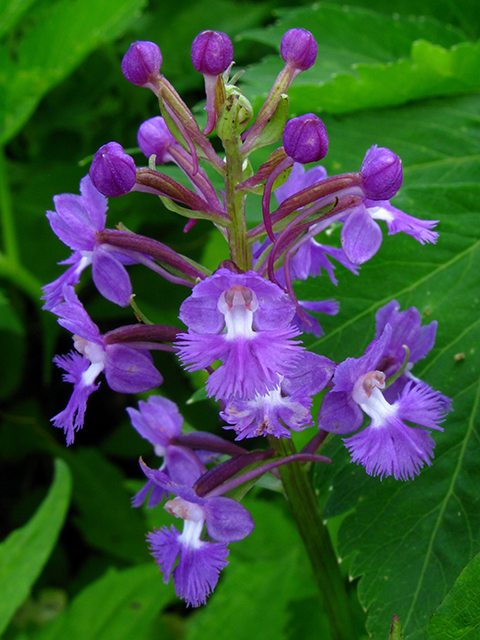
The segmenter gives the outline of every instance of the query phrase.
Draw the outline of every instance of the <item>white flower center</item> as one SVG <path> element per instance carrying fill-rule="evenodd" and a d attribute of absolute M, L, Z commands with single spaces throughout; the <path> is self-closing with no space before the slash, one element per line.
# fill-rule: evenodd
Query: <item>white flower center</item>
<path fill-rule="evenodd" d="M 252 338 L 255 334 L 252 327 L 253 318 L 253 314 L 258 308 L 258 301 L 255 292 L 248 288 L 239 285 L 235 285 L 221 294 L 218 303 L 218 308 L 220 312 L 224 314 L 226 327 L 226 340 L 234 340 L 240 337 L 248 338 Z"/>

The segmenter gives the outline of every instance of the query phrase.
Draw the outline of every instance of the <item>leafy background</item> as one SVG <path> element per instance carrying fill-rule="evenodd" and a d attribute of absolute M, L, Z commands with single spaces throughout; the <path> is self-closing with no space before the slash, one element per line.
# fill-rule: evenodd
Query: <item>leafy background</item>
<path fill-rule="evenodd" d="M 378 255 L 355 276 L 340 269 L 337 289 L 324 277 L 301 285 L 298 292 L 303 299 L 336 297 L 342 303 L 338 317 L 322 319 L 325 336 L 309 346 L 335 359 L 361 355 L 373 336 L 375 310 L 394 297 L 403 307 L 417 305 L 426 321 L 439 320 L 437 344 L 426 360 L 415 365 L 414 373 L 453 399 L 454 408 L 437 439 L 435 462 L 413 482 L 377 481 L 349 462 L 341 441 L 328 446 L 335 464 L 311 470 L 346 577 L 351 577 L 352 606 L 357 613 L 359 639 L 365 627 L 374 638 L 387 639 L 392 615 L 398 613 L 405 638 L 480 638 L 478 597 L 480 532 L 479 483 L 480 321 L 480 95 L 480 14 L 477 1 L 387 0 L 316 3 L 213 0 L 207 13 L 203 1 L 118 0 L 114 7 L 108 0 L 6 0 L 0 9 L 0 202 L 2 213 L 0 268 L 1 523 L 0 572 L 0 631 L 7 640 L 42 640 L 69 637 L 118 640 L 122 638 L 154 639 L 329 638 L 305 554 L 281 495 L 256 489 L 244 500 L 257 522 L 253 536 L 231 547 L 231 561 L 207 607 L 193 613 L 177 602 L 171 586 L 164 586 L 145 545 L 144 533 L 168 520 L 162 510 L 131 510 L 128 497 L 139 487 L 138 455 L 154 463 L 149 447 L 127 425 L 125 410 L 136 398 L 111 394 L 105 384 L 89 401 L 86 424 L 72 448 L 65 449 L 62 436 L 47 421 L 65 405 L 70 391 L 50 365 L 52 355 L 70 350 L 70 338 L 59 331 L 53 317 L 40 311 L 39 286 L 60 275 L 56 263 L 69 253 L 53 235 L 44 216 L 54 194 L 75 191 L 88 166 L 78 164 L 109 139 L 134 148 L 138 124 L 157 113 L 154 95 L 127 84 L 120 71 L 120 60 L 132 40 L 147 39 L 159 42 L 164 58 L 163 71 L 193 107 L 202 98 L 202 81 L 189 62 L 190 43 L 205 27 L 225 31 L 234 39 L 236 63 L 247 70 L 242 83 L 257 110 L 281 65 L 278 52 L 282 32 L 295 25 L 311 29 L 320 45 L 315 67 L 298 77 L 290 92 L 292 115 L 318 110 L 327 125 L 331 147 L 325 163 L 329 173 L 357 170 L 366 150 L 374 143 L 391 148 L 403 158 L 405 180 L 394 204 L 416 217 L 440 220 L 438 245 L 422 247 L 410 237 L 386 237 Z M 148 196 L 137 194 L 110 202 L 109 226 L 121 220 L 132 230 L 161 239 L 194 259 L 224 257 L 207 225 L 200 223 L 184 236 L 181 222 Z M 185 376 L 168 354 L 157 362 L 166 379 L 161 392 L 177 401 L 191 426 L 219 430 L 214 405 L 186 405 L 196 381 Z M 184 293 L 132 267 L 135 291 L 145 310 L 155 321 L 174 324 Z M 102 301 L 87 278 L 80 295 L 103 332 L 125 322 L 131 313 Z"/>

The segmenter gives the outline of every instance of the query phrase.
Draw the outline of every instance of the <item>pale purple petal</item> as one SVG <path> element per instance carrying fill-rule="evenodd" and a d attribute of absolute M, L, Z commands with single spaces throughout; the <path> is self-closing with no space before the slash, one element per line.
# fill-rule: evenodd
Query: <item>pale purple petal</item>
<path fill-rule="evenodd" d="M 352 398 L 350 393 L 330 391 L 323 398 L 318 417 L 318 428 L 322 429 L 329 432 L 340 434 L 347 434 L 357 430 L 361 427 L 364 419 L 363 413 L 358 405 Z"/>
<path fill-rule="evenodd" d="M 95 250 L 93 254 L 92 267 L 92 276 L 94 283 L 101 295 L 110 301 L 120 306 L 125 307 L 130 304 L 130 298 L 132 294 L 132 287 L 129 275 L 121 262 L 110 252 L 103 249 L 100 245 Z"/>
<path fill-rule="evenodd" d="M 342 228 L 341 237 L 342 247 L 348 260 L 357 265 L 361 265 L 370 259 L 376 254 L 380 247 L 382 242 L 382 233 L 380 228 L 376 222 L 370 216 L 365 208 L 361 206 L 348 216 Z"/>
<path fill-rule="evenodd" d="M 233 499 L 222 497 L 215 497 L 206 500 L 203 507 L 206 518 L 206 525 L 208 533 L 213 540 L 225 543 L 237 541 L 241 540 L 248 536 L 253 530 L 255 525 L 252 517 L 248 511 L 239 503 Z"/>
<path fill-rule="evenodd" d="M 162 383 L 163 379 L 153 364 L 152 359 L 148 351 L 138 350 L 122 344 L 108 344 L 106 348 L 105 369 L 104 373 L 108 384 L 111 389 L 120 393 L 138 393 L 150 390 L 158 386 Z"/>

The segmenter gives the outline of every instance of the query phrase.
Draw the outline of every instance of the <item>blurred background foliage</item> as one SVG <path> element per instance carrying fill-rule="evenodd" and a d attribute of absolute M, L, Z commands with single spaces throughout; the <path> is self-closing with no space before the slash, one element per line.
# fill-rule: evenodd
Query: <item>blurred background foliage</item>
<path fill-rule="evenodd" d="M 139 124 L 159 112 L 154 94 L 130 85 L 121 74 L 120 61 L 133 40 L 151 40 L 159 44 L 163 55 L 162 71 L 193 109 L 203 98 L 203 78 L 191 67 L 190 50 L 192 40 L 203 28 L 224 31 L 234 40 L 236 66 L 249 69 L 244 86 L 257 109 L 281 66 L 277 48 L 283 31 L 297 25 L 319 34 L 319 58 L 313 70 L 299 77 L 291 92 L 291 115 L 323 107 L 328 128 L 337 136 L 337 148 L 326 161 L 330 171 L 356 170 L 367 147 L 374 143 L 385 144 L 396 122 L 400 122 L 408 139 L 417 135 L 409 123 L 426 121 L 439 109 L 419 113 L 423 103 L 381 116 L 369 109 L 409 103 L 413 100 L 478 92 L 480 14 L 475 0 L 358 0 L 315 4 L 291 0 L 210 0 L 149 0 L 5 0 L 0 11 L 0 205 L 2 211 L 0 269 L 0 414 L 1 538 L 29 522 L 22 549 L 44 562 L 29 562 L 23 583 L 30 586 L 12 601 L 6 620 L 22 604 L 5 632 L 6 640 L 41 640 L 70 637 L 101 640 L 203 638 L 328 638 L 303 549 L 280 496 L 258 492 L 260 502 L 246 501 L 258 524 L 254 535 L 230 549 L 233 559 L 210 606 L 193 614 L 175 600 L 172 586 L 165 587 L 145 545 L 145 532 L 168 521 L 163 511 L 132 510 L 128 498 L 141 485 L 138 456 L 155 465 L 150 446 L 127 424 L 125 408 L 136 399 L 112 393 L 104 382 L 89 401 L 85 427 L 72 447 L 66 450 L 63 436 L 48 420 L 65 406 L 72 389 L 50 363 L 54 353 L 66 353 L 71 347 L 71 337 L 59 329 L 53 316 L 41 311 L 40 286 L 57 278 L 62 269 L 55 264 L 70 254 L 53 234 L 45 217 L 55 193 L 77 193 L 80 179 L 88 171 L 88 160 L 100 145 L 112 140 L 133 149 Z M 200 223 L 184 235 L 183 224 L 155 198 L 133 194 L 109 202 L 108 226 L 123 222 L 130 230 L 159 239 L 192 258 L 215 260 L 222 252 L 206 224 Z M 170 354 L 154 354 L 165 381 L 160 392 L 178 403 L 188 423 L 201 430 L 219 430 L 216 407 L 204 402 L 200 422 L 198 405 L 184 404 L 196 389 L 196 381 L 182 372 Z M 186 292 L 134 266 L 130 271 L 141 308 L 154 322 L 177 325 L 177 312 Z M 132 312 L 101 300 L 86 273 L 79 288 L 81 299 L 103 333 L 131 320 Z M 439 125 L 450 135 L 458 126 L 451 113 L 469 109 L 474 120 L 478 102 L 451 106 Z M 66 461 L 73 480 L 71 507 L 59 487 L 68 485 L 69 471 L 60 463 L 52 486 L 53 457 Z M 361 318 L 366 307 L 355 287 L 346 308 Z M 371 338 L 362 322 L 356 323 L 357 357 Z M 327 343 L 331 357 L 345 357 L 340 334 Z M 413 205 L 407 212 L 421 214 L 422 198 L 407 192 L 402 203 Z M 405 144 L 407 166 L 434 146 L 430 139 L 409 158 L 409 146 Z M 27 542 L 46 530 L 41 552 Z M 398 254 L 408 264 L 410 250 L 402 239 Z M 352 587 L 352 600 L 362 629 L 363 615 Z M 334 517 L 343 510 L 332 508 L 332 534 L 338 526 Z M 337 115 L 360 111 L 358 119 Z M 382 273 L 384 257 L 372 267 Z M 11 574 L 24 575 L 14 563 Z M 383 617 L 375 629 L 386 629 Z"/>

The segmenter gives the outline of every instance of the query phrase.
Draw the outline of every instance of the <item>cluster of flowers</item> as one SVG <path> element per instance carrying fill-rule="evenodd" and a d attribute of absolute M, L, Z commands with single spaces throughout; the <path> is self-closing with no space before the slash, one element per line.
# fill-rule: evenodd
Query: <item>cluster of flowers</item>
<path fill-rule="evenodd" d="M 247 537 L 254 527 L 251 516 L 238 502 L 223 495 L 235 487 L 289 462 L 328 461 L 316 453 L 328 433 L 355 434 L 343 439 L 353 462 L 361 463 L 369 474 L 409 480 L 432 458 L 435 444 L 428 430 L 438 430 L 451 401 L 411 374 L 411 367 L 434 347 L 436 322 L 423 326 L 417 309 L 402 311 L 394 300 L 376 312 L 376 335 L 363 356 L 338 363 L 306 350 L 298 339 L 302 332 L 323 333 L 317 318 L 308 312 L 335 314 L 339 310 L 335 300 L 298 301 L 291 282 L 326 272 L 335 285 L 333 259 L 354 273 L 379 250 L 383 235 L 377 220 L 385 221 L 390 234 L 405 232 L 421 243 L 436 241 L 435 222 L 413 218 L 389 204 L 402 184 L 402 161 L 389 149 L 372 146 L 358 171 L 329 177 L 321 165 L 305 171 L 303 164 L 320 161 L 328 152 L 326 125 L 313 113 L 288 120 L 288 89 L 295 77 L 314 64 L 318 47 L 312 35 L 304 29 L 292 29 L 284 35 L 280 51 L 285 63 L 254 122 L 252 107 L 230 77 L 234 50 L 227 34 L 203 31 L 192 44 L 192 63 L 205 78 L 207 121 L 203 133 L 187 106 L 160 71 L 162 59 L 158 46 L 150 42 L 134 42 L 121 63 L 126 80 L 156 93 L 162 114 L 144 122 L 138 130 L 138 144 L 149 164 L 139 168 L 117 141 L 101 146 L 80 186 L 80 195 L 65 194 L 54 197 L 55 210 L 46 213 L 53 231 L 73 252 L 63 275 L 44 287 L 45 308 L 58 316 L 58 323 L 73 334 L 74 352 L 54 359 L 74 388 L 68 406 L 51 420 L 64 430 L 69 446 L 84 422 L 88 396 L 98 388 L 97 378 L 102 371 L 111 390 L 132 394 L 152 390 L 163 383 L 149 351 L 160 349 L 175 352 L 188 371 L 207 370 L 206 394 L 220 402 L 225 428 L 235 431 L 236 440 L 268 435 L 271 443 L 315 424 L 310 411 L 314 395 L 324 392 L 315 435 L 301 452 L 279 458 L 274 447 L 248 452 L 238 444 L 205 432 L 181 434 L 183 420 L 175 404 L 158 394 L 128 411 L 133 426 L 164 460 L 159 470 L 140 465 L 148 481 L 132 502 L 153 507 L 166 498 L 165 510 L 184 520 L 183 533 L 165 527 L 148 535 L 152 551 L 167 581 L 172 573 L 178 595 L 194 607 L 205 602 L 226 562 L 228 543 Z M 185 232 L 199 219 L 210 220 L 228 241 L 231 258 L 213 272 L 158 241 L 121 229 L 106 229 L 107 197 L 123 196 L 133 190 L 156 194 L 169 209 L 189 219 Z M 132 287 L 126 267 L 139 263 L 171 282 L 192 289 L 180 308 L 179 318 L 188 329 L 138 322 L 103 334 L 88 315 L 73 289 L 90 263 L 94 283 L 103 296 L 120 307 L 131 304 Z M 250 192 L 262 194 L 263 222 L 248 229 L 244 201 Z M 250 153 L 283 137 L 283 142 L 255 172 L 249 160 Z M 334 223 L 341 224 L 341 248 L 319 243 L 316 237 Z M 190 189 L 157 169 L 157 165 L 174 162 L 191 182 Z M 224 191 L 217 193 L 202 163 L 223 176 Z M 215 129 L 226 155 L 219 158 L 207 136 Z M 204 523 L 211 541 L 202 539 Z M 277 202 L 272 210 L 272 192 Z"/>

